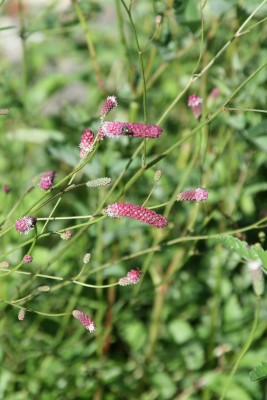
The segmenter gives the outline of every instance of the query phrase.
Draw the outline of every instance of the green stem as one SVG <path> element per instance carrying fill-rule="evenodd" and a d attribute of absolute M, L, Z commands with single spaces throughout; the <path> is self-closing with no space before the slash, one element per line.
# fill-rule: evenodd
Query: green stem
<path fill-rule="evenodd" d="M 239 366 L 241 361 L 245 354 L 248 350 L 253 340 L 256 330 L 259 318 L 259 314 L 261 306 L 261 297 L 257 297 L 257 303 L 253 322 L 252 326 L 251 331 L 246 342 L 245 342 L 244 346 L 240 352 L 240 353 L 235 363 L 227 380 L 227 382 L 225 386 L 221 396 L 219 400 L 223 400 L 232 382 L 232 380 Z"/>

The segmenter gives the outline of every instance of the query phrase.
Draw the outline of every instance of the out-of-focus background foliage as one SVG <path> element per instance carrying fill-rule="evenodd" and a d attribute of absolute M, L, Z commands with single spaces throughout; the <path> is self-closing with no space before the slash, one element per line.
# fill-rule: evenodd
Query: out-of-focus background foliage
<path fill-rule="evenodd" d="M 33 263 L 22 267 L 24 271 L 47 274 L 67 279 L 80 273 L 84 253 L 91 253 L 91 260 L 86 269 L 84 281 L 92 284 L 113 283 L 133 267 L 148 270 L 139 286 L 94 290 L 71 284 L 55 288 L 58 282 L 19 274 L 1 275 L 0 300 L 16 300 L 34 292 L 39 285 L 48 285 L 55 290 L 18 304 L 42 313 L 69 313 L 63 317 L 52 317 L 29 312 L 21 323 L 17 318 L 18 309 L 4 303 L 0 303 L 0 399 L 9 400 L 39 399 L 44 400 L 104 399 L 108 400 L 197 399 L 209 400 L 219 398 L 234 360 L 249 334 L 255 308 L 255 299 L 248 270 L 238 257 L 221 246 L 215 239 L 187 240 L 188 236 L 209 235 L 240 229 L 256 222 L 266 216 L 267 154 L 266 117 L 264 113 L 234 110 L 222 112 L 145 173 L 124 194 L 120 200 L 142 204 L 153 186 L 153 175 L 158 168 L 164 173 L 146 206 L 152 206 L 166 202 L 181 190 L 205 185 L 210 193 L 206 204 L 175 204 L 157 211 L 168 214 L 169 228 L 160 232 L 135 221 L 106 219 L 87 230 L 72 242 L 64 242 L 55 234 L 37 241 L 33 254 Z M 101 105 L 108 95 L 117 95 L 119 105 L 112 117 L 120 121 L 143 122 L 143 90 L 140 64 L 133 32 L 125 9 L 119 0 L 97 1 L 80 0 L 78 4 L 89 30 L 95 53 L 95 61 L 89 52 L 84 31 L 72 2 L 68 0 L 7 0 L 0 3 L 0 108 L 9 108 L 9 115 L 0 116 L 0 185 L 9 184 L 12 191 L 0 194 L 1 219 L 46 170 L 55 170 L 59 181 L 79 163 L 79 138 L 86 127 L 98 132 Z M 201 36 L 200 1 L 132 1 L 132 16 L 142 49 L 147 46 L 143 56 L 147 87 L 148 123 L 155 123 L 186 85 L 194 73 L 199 73 L 217 54 L 259 4 L 256 0 L 207 0 L 203 12 L 203 42 Z M 198 124 L 187 104 L 188 95 L 196 92 L 203 100 L 203 120 L 214 112 L 266 60 L 267 26 L 260 21 L 267 16 L 264 6 L 249 22 L 250 31 L 232 42 L 206 73 L 196 80 L 162 122 L 164 135 L 148 145 L 148 162 L 188 134 Z M 244 358 L 227 395 L 227 399 L 258 400 L 266 398 L 266 382 L 250 382 L 249 371 L 267 358 L 267 308 L 264 298 L 255 340 Z M 141 142 L 125 138 L 117 141 L 103 141 L 94 158 L 75 178 L 76 184 L 107 175 L 115 181 Z M 65 194 L 54 216 L 71 216 L 92 214 L 110 189 L 81 189 Z M 267 98 L 266 67 L 240 90 L 227 106 L 236 108 L 265 110 Z M 142 155 L 140 151 L 105 204 L 116 201 L 124 186 L 140 166 Z M 76 307 L 94 318 L 98 330 L 92 336 L 70 314 Z M 9 222 L 12 223 L 40 198 L 40 190 L 36 186 L 21 202 Z M 0 248 L 3 253 L 26 241 L 13 229 L 1 239 Z M 266 246 L 264 230 L 251 229 L 239 236 L 252 244 L 259 241 Z M 5 257 L 11 268 L 19 262 L 30 246 L 26 245 Z M 49 222 L 47 229 L 53 231 L 78 224 L 81 220 Z M 48 217 L 55 201 L 38 211 L 37 217 Z M 150 41 L 157 28 L 156 19 L 160 14 L 162 22 L 154 39 Z M 142 252 L 162 243 L 156 252 Z M 90 275 L 93 270 L 106 265 L 110 266 Z M 202 44 L 201 60 L 195 72 Z M 169 241 L 178 239 L 182 241 L 172 245 Z M 216 96 L 211 95 L 213 88 L 218 89 Z"/>

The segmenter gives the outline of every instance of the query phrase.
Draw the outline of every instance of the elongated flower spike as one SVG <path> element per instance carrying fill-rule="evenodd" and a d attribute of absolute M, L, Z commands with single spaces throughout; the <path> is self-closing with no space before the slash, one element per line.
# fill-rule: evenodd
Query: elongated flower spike
<path fill-rule="evenodd" d="M 75 318 L 91 333 L 95 331 L 96 329 L 96 327 L 94 321 L 90 318 L 84 313 L 81 311 L 77 310 L 73 310 L 72 314 L 74 318 Z"/>
<path fill-rule="evenodd" d="M 137 205 L 128 203 L 115 203 L 108 206 L 104 211 L 104 213 L 111 217 L 117 218 L 122 217 L 127 217 L 135 219 L 148 224 L 155 227 L 159 228 L 163 228 L 167 226 L 168 222 L 167 222 L 166 218 L 152 210 L 150 210 L 142 206 Z"/>
<path fill-rule="evenodd" d="M 85 129 L 81 137 L 81 141 L 79 146 L 80 148 L 80 158 L 86 158 L 87 155 L 93 150 L 94 134 L 90 129 Z"/>
<path fill-rule="evenodd" d="M 201 98 L 195 94 L 193 94 L 189 96 L 188 101 L 188 106 L 191 108 L 195 118 L 198 119 L 200 116 L 202 112 L 202 98 Z"/>
<path fill-rule="evenodd" d="M 182 192 L 177 195 L 177 201 L 194 201 L 199 202 L 207 200 L 208 196 L 208 192 L 202 188 L 196 188 L 198 189 L 194 189 Z"/>
<path fill-rule="evenodd" d="M 111 112 L 113 108 L 117 107 L 118 103 L 117 104 L 117 100 L 115 96 L 108 96 L 104 104 L 102 106 L 100 114 L 101 114 L 101 118 L 102 120 Z"/>
<path fill-rule="evenodd" d="M 132 269 L 126 274 L 128 275 L 119 279 L 118 283 L 120 286 L 124 286 L 136 284 L 139 282 L 142 274 L 142 272 L 138 270 Z"/>
<path fill-rule="evenodd" d="M 144 138 L 158 138 L 163 132 L 161 127 L 157 125 L 149 125 L 136 123 L 124 122 L 120 122 L 104 121 L 98 133 L 101 137 L 106 137 L 114 139 L 124 136 Z"/>

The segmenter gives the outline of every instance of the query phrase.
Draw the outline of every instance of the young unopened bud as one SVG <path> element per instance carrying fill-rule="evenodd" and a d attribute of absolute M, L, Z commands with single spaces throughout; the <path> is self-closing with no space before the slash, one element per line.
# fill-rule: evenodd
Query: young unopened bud
<path fill-rule="evenodd" d="M 35 227 L 37 220 L 35 217 L 27 216 L 17 220 L 17 221 L 15 225 L 15 229 L 22 234 L 26 235 Z"/>
<path fill-rule="evenodd" d="M 45 191 L 50 190 L 53 186 L 53 184 L 56 173 L 55 171 L 48 171 L 43 173 L 40 181 L 38 185 L 41 189 Z"/>
<path fill-rule="evenodd" d="M 194 201 L 199 202 L 207 200 L 208 196 L 208 192 L 202 188 L 196 188 L 198 189 L 194 189 L 182 192 L 177 195 L 177 201 Z"/>
<path fill-rule="evenodd" d="M 263 295 L 264 291 L 264 275 L 262 269 L 262 263 L 257 260 L 253 260 L 255 261 L 250 261 L 248 264 L 248 268 L 251 274 L 253 290 L 254 290 L 255 295 L 259 297 Z"/>
<path fill-rule="evenodd" d="M 162 171 L 161 170 L 157 170 L 154 176 L 154 181 L 157 182 L 159 181 L 162 175 Z"/>
<path fill-rule="evenodd" d="M 18 318 L 20 321 L 24 320 L 24 319 L 26 312 L 26 308 L 21 308 L 18 314 Z"/>
<path fill-rule="evenodd" d="M 10 265 L 8 261 L 4 261 L 0 262 L 0 268 L 9 268 Z"/>
<path fill-rule="evenodd" d="M 195 94 L 193 94 L 189 96 L 188 101 L 188 106 L 191 108 L 195 118 L 198 119 L 200 116 L 202 112 L 202 98 L 201 98 Z"/>
<path fill-rule="evenodd" d="M 63 232 L 60 234 L 61 239 L 65 240 L 69 240 L 73 235 L 73 232 L 69 230 L 67 230 Z"/>
<path fill-rule="evenodd" d="M 49 292 L 50 291 L 50 287 L 47 285 L 43 285 L 45 286 L 39 286 L 37 289 L 38 291 L 43 292 Z"/>
<path fill-rule="evenodd" d="M 31 263 L 33 259 L 34 258 L 30 255 L 28 254 L 23 257 L 23 262 L 26 263 Z"/>
<path fill-rule="evenodd" d="M 94 321 L 90 318 L 84 313 L 81 311 L 77 310 L 73 310 L 72 314 L 74 318 L 75 318 L 91 333 L 95 331 L 96 329 L 96 327 Z"/>
<path fill-rule="evenodd" d="M 5 184 L 2 186 L 2 190 L 6 193 L 9 193 L 11 189 L 11 187 L 9 185 Z"/>
<path fill-rule="evenodd" d="M 101 111 L 101 119 L 103 119 L 110 113 L 113 108 L 117 107 L 117 101 L 115 96 L 109 96 L 105 102 L 102 106 Z"/>
<path fill-rule="evenodd" d="M 87 155 L 93 150 L 94 134 L 90 129 L 85 129 L 81 137 L 81 141 L 79 146 L 80 148 L 80 158 L 86 158 Z"/>
<path fill-rule="evenodd" d="M 91 254 L 90 253 L 86 253 L 83 258 L 83 262 L 84 264 L 88 264 L 90 260 L 91 256 Z"/>
<path fill-rule="evenodd" d="M 111 181 L 111 178 L 105 177 L 104 178 L 100 178 L 90 181 L 89 180 L 86 184 L 87 187 L 92 188 L 102 187 L 105 186 L 110 185 Z"/>

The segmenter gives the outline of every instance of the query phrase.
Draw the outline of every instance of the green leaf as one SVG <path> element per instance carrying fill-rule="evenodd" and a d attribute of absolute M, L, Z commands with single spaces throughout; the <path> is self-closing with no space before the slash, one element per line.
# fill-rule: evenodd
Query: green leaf
<path fill-rule="evenodd" d="M 267 252 L 263 249 L 259 243 L 255 244 L 256 245 L 249 246 L 247 242 L 246 241 L 242 241 L 237 238 L 226 234 L 219 237 L 219 241 L 226 247 L 235 252 L 241 257 L 247 261 L 261 261 L 261 264 L 262 262 L 264 268 L 267 269 Z"/>
<path fill-rule="evenodd" d="M 249 376 L 251 381 L 254 381 L 267 377 L 267 362 L 263 362 L 257 366 L 251 371 L 250 370 Z"/>

